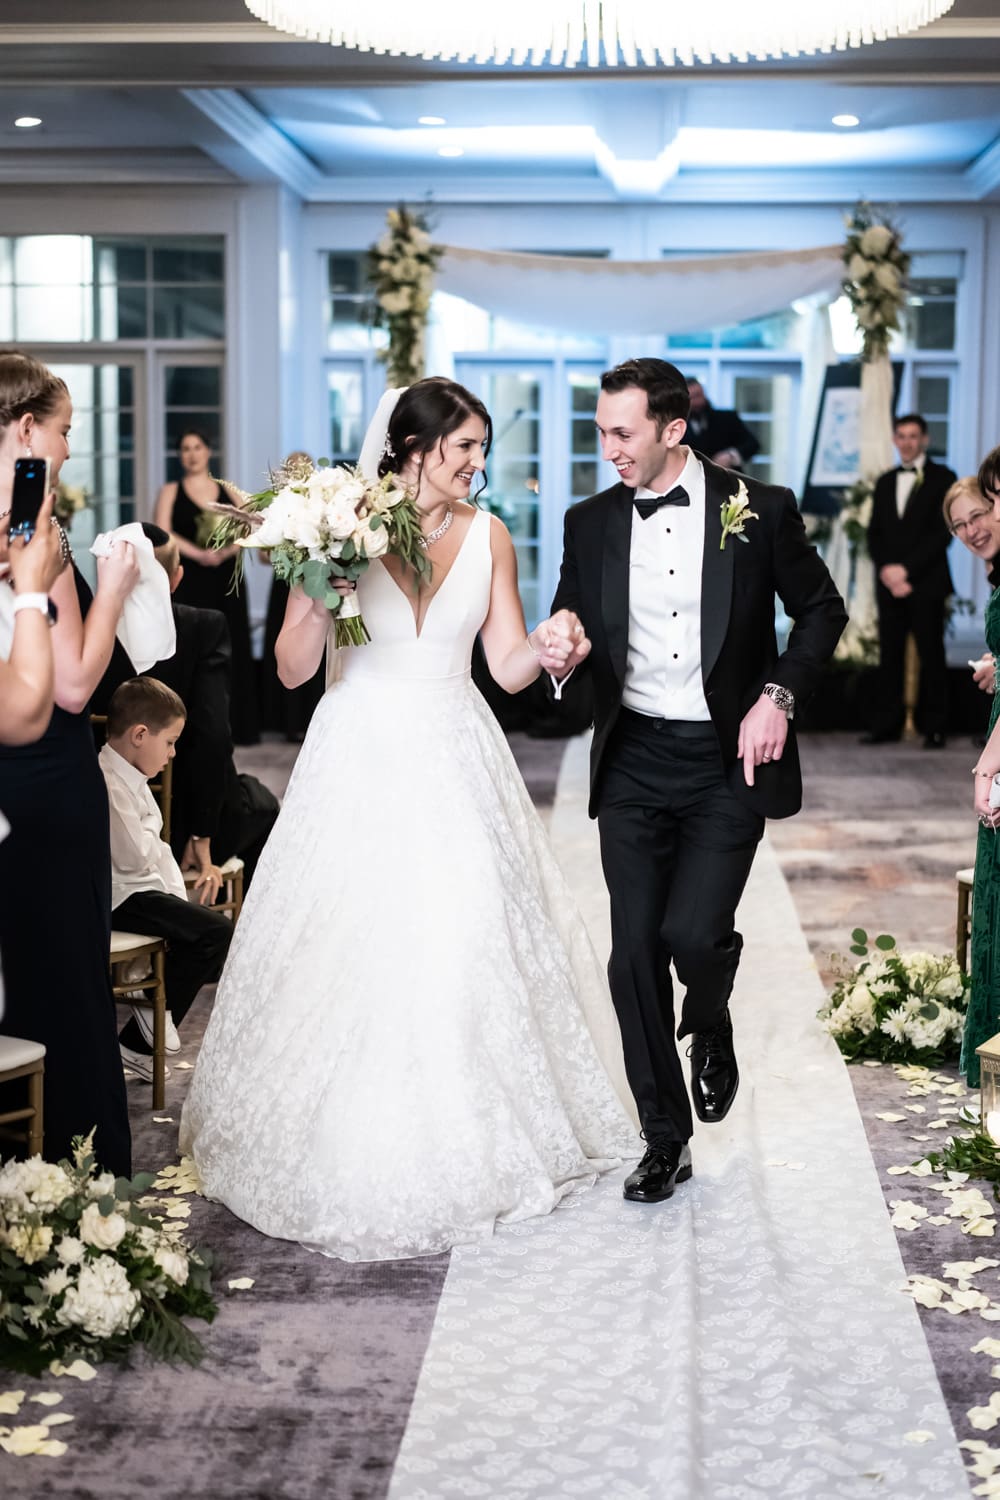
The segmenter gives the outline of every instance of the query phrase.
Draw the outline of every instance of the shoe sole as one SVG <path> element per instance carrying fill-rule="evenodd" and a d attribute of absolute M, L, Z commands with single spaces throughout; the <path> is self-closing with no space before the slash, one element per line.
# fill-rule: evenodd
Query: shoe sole
<path fill-rule="evenodd" d="M 665 1201 L 673 1196 L 676 1186 L 691 1179 L 693 1175 L 693 1165 L 687 1165 L 679 1169 L 669 1190 L 657 1193 L 644 1193 L 640 1191 L 629 1192 L 626 1188 L 623 1188 L 623 1198 L 627 1201 L 646 1203 L 653 1203 Z"/>

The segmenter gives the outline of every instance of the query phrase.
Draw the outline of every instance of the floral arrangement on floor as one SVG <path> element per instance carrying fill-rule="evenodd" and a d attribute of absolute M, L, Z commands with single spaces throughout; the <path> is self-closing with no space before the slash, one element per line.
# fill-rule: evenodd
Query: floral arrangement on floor
<path fill-rule="evenodd" d="M 862 202 L 856 206 L 847 221 L 847 237 L 842 253 L 846 274 L 842 287 L 850 302 L 863 338 L 862 361 L 868 362 L 888 352 L 890 333 L 900 328 L 900 315 L 906 300 L 906 284 L 911 258 L 902 248 L 900 231 L 885 214 Z"/>
<path fill-rule="evenodd" d="M 73 1158 L 53 1165 L 36 1156 L 25 1162 L 9 1161 L 0 1168 L 0 1366 L 35 1375 L 80 1356 L 92 1360 L 123 1360 L 141 1342 L 155 1358 L 197 1364 L 205 1354 L 200 1341 L 181 1319 L 187 1315 L 211 1322 L 217 1310 L 210 1288 L 211 1255 L 186 1245 L 183 1226 L 142 1210 L 138 1202 L 155 1179 L 151 1174 L 138 1174 L 132 1181 L 96 1171 L 90 1136 L 73 1141 Z"/>
<path fill-rule="evenodd" d="M 861 960 L 850 967 L 844 958 L 834 959 L 838 978 L 831 995 L 817 1014 L 848 1060 L 868 1059 L 935 1066 L 958 1058 L 970 983 L 953 956 L 920 952 L 899 954 L 894 938 L 883 933 L 874 939 L 874 952 L 870 953 L 868 934 L 860 928 L 853 931 L 850 951 Z"/>
<path fill-rule="evenodd" d="M 387 365 L 387 385 L 408 387 L 423 376 L 425 331 L 433 286 L 434 270 L 444 251 L 432 243 L 426 218 L 420 213 L 401 205 L 387 212 L 387 230 L 370 250 L 368 276 L 375 292 L 374 326 L 388 329 L 389 346 L 378 355 Z"/>
<path fill-rule="evenodd" d="M 304 460 L 273 475 L 271 488 L 253 495 L 240 491 L 240 505 L 213 507 L 221 520 L 212 537 L 218 548 L 233 544 L 267 551 L 276 575 L 290 586 L 300 585 L 308 598 L 321 601 L 334 617 L 336 647 L 362 645 L 370 640 L 355 594 L 339 595 L 334 586 L 336 579 L 355 583 L 373 560 L 389 554 L 399 557 L 413 573 L 415 587 L 430 577 L 431 565 L 423 543 L 419 514 L 413 497 L 394 473 L 369 481 L 357 467 L 333 466 L 324 458 L 315 466 Z"/>

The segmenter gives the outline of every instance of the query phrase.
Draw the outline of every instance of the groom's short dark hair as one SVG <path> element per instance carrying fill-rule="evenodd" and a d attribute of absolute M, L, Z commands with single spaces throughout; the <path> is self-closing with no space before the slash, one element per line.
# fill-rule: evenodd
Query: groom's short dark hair
<path fill-rule="evenodd" d="M 648 416 L 656 423 L 658 437 L 667 423 L 679 419 L 687 420 L 690 410 L 690 396 L 686 379 L 678 368 L 666 361 L 650 357 L 640 357 L 623 362 L 601 376 L 601 389 L 612 394 L 634 387 L 646 392 Z"/>

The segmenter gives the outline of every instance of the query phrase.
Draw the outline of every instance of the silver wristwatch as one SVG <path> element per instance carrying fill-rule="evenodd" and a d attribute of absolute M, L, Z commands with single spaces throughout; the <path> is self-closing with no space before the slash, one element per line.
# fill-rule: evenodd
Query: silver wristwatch
<path fill-rule="evenodd" d="M 774 683 L 766 683 L 761 692 L 770 697 L 777 707 L 786 713 L 788 720 L 794 719 L 795 703 L 795 698 L 791 690 Z"/>

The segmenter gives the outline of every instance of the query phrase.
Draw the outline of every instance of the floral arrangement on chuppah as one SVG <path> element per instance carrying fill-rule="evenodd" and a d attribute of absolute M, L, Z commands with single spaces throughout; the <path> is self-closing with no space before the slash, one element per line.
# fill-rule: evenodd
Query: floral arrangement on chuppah
<path fill-rule="evenodd" d="M 851 952 L 861 960 L 849 967 L 845 959 L 836 959 L 837 983 L 818 1016 L 848 1060 L 872 1059 L 885 1062 L 912 1063 L 933 1066 L 957 1059 L 968 1002 L 969 981 L 954 956 L 919 952 L 900 954 L 892 937 L 884 933 L 874 939 L 874 952 L 870 952 L 868 934 L 858 927 L 852 934 Z"/>
<path fill-rule="evenodd" d="M 370 640 L 355 594 L 341 595 L 334 586 L 339 579 L 353 584 L 367 569 L 371 561 L 389 554 L 399 557 L 412 572 L 415 587 L 430 577 L 431 565 L 425 549 L 416 502 L 396 473 L 368 480 L 357 466 L 334 466 L 325 458 L 314 466 L 307 459 L 274 472 L 270 489 L 253 494 L 240 491 L 240 504 L 212 506 L 220 519 L 211 539 L 218 548 L 235 543 L 242 548 L 267 551 L 276 576 L 291 586 L 300 585 L 307 597 L 322 602 L 334 617 L 336 647 L 363 645 Z"/>
<path fill-rule="evenodd" d="M 387 383 L 390 387 L 411 385 L 423 376 L 425 331 L 433 285 L 434 270 L 444 251 L 432 242 L 425 216 L 402 205 L 387 212 L 387 232 L 370 248 L 368 277 L 375 291 L 374 326 L 386 328 L 389 336 L 388 348 L 378 354 L 387 363 Z"/>
<path fill-rule="evenodd" d="M 24 1162 L 9 1161 L 0 1168 L 0 1366 L 37 1376 L 69 1359 L 124 1360 L 140 1342 L 155 1358 L 197 1364 L 205 1354 L 200 1341 L 181 1319 L 190 1315 L 210 1322 L 218 1311 L 210 1289 L 211 1255 L 186 1244 L 183 1225 L 159 1212 L 161 1200 L 144 1196 L 155 1181 L 152 1174 L 138 1174 L 131 1180 L 96 1171 L 91 1136 L 74 1140 L 73 1158 L 53 1165 L 36 1156 Z"/>
<path fill-rule="evenodd" d="M 842 289 L 850 301 L 863 341 L 862 360 L 867 362 L 888 352 L 890 334 L 900 328 L 900 316 L 906 301 L 906 283 L 912 257 L 902 249 L 901 233 L 888 216 L 866 203 L 858 203 L 847 222 L 847 237 L 841 254 L 847 270 Z"/>

